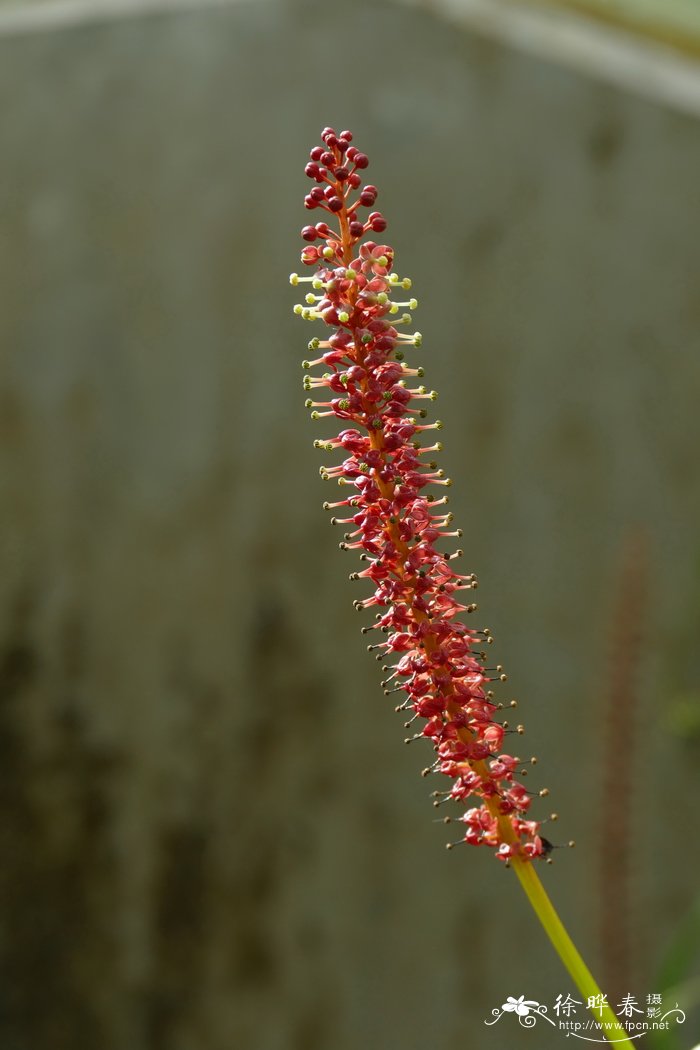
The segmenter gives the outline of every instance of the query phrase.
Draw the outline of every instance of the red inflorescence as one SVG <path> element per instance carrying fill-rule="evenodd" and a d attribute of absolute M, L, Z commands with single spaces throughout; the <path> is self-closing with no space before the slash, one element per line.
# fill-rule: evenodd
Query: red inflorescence
<path fill-rule="evenodd" d="M 397 710 L 414 712 L 410 720 L 424 719 L 421 731 L 409 739 L 430 738 L 437 758 L 427 771 L 443 774 L 453 782 L 449 790 L 435 793 L 435 804 L 449 800 L 478 802 L 462 815 L 465 842 L 493 847 L 500 860 L 528 859 L 547 854 L 550 846 L 539 834 L 539 823 L 527 818 L 532 796 L 516 778 L 520 759 L 501 753 L 504 734 L 515 731 L 497 717 L 503 706 L 494 699 L 493 682 L 506 680 L 501 667 L 487 668 L 484 648 L 493 641 L 489 631 L 470 628 L 457 617 L 476 610 L 474 603 L 462 604 L 460 595 L 477 587 L 475 576 L 454 571 L 452 562 L 463 552 L 441 553 L 435 545 L 444 538 L 462 535 L 449 527 L 453 516 L 444 510 L 448 497 L 424 494 L 427 487 L 451 485 L 430 457 L 443 446 L 423 443 L 428 432 L 441 429 L 441 422 L 426 423 L 423 402 L 435 400 L 435 393 L 416 383 L 424 371 L 405 363 L 404 351 L 421 346 L 421 333 L 399 330 L 410 323 L 416 300 L 396 301 L 412 283 L 393 272 L 393 248 L 364 237 L 385 231 L 387 223 L 378 210 L 361 219 L 361 209 L 374 207 L 377 188 L 362 183 L 359 173 L 368 166 L 368 158 L 353 145 L 351 132 L 326 128 L 305 169 L 314 186 L 304 200 L 308 210 L 322 210 L 330 220 L 303 227 L 302 262 L 316 269 L 312 276 L 291 275 L 291 284 L 308 283 L 310 291 L 295 311 L 307 320 L 321 320 L 331 329 L 326 339 L 313 338 L 308 347 L 319 355 L 303 368 L 324 367 L 323 375 L 304 377 L 305 390 L 327 390 L 326 400 L 307 400 L 313 418 L 335 417 L 344 427 L 337 436 L 315 442 L 316 448 L 341 451 L 345 457 L 339 465 L 321 467 L 321 475 L 350 490 L 346 498 L 323 506 L 346 514 L 331 520 L 348 528 L 340 548 L 360 550 L 365 567 L 350 579 L 368 579 L 374 587 L 373 595 L 354 603 L 359 610 L 376 608 L 375 623 L 363 631 L 380 630 L 387 638 L 368 647 L 386 661 L 385 693 L 402 692 L 406 695 Z"/>

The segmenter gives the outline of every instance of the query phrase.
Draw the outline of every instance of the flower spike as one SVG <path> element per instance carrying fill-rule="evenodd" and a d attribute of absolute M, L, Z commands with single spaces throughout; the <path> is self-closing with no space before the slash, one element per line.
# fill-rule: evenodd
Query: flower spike
<path fill-rule="evenodd" d="M 466 843 L 491 847 L 499 860 L 545 858 L 548 852 L 537 822 L 528 816 L 533 795 L 516 778 L 519 760 L 501 751 L 505 734 L 522 732 L 497 718 L 502 706 L 493 699 L 492 686 L 507 679 L 501 666 L 487 667 L 482 647 L 491 634 L 466 625 L 459 617 L 474 613 L 477 606 L 458 597 L 477 586 L 474 576 L 453 569 L 454 554 L 440 552 L 438 543 L 463 534 L 449 527 L 453 515 L 440 512 L 448 497 L 436 498 L 433 491 L 452 484 L 433 460 L 421 458 L 441 450 L 441 445 L 422 443 L 422 432 L 443 426 L 439 422 L 419 424 L 438 395 L 418 382 L 424 371 L 405 362 L 404 353 L 421 344 L 420 332 L 398 332 L 398 326 L 409 325 L 418 300 L 404 297 L 412 282 L 394 272 L 394 248 L 371 238 L 388 227 L 383 214 L 373 209 L 379 193 L 374 185 L 361 185 L 368 158 L 353 145 L 351 133 L 324 129 L 322 145 L 313 148 L 305 172 L 314 184 L 304 201 L 307 210 L 325 215 L 325 220 L 303 227 L 301 263 L 314 269 L 310 276 L 290 275 L 291 284 L 311 288 L 294 310 L 301 318 L 326 324 L 327 338 L 312 340 L 313 350 L 325 350 L 321 357 L 304 363 L 304 389 L 315 394 L 305 402 L 314 420 L 336 417 L 343 427 L 337 437 L 313 443 L 325 452 L 336 448 L 346 457 L 338 464 L 320 467 L 321 477 L 354 489 L 352 498 L 325 504 L 329 509 L 347 505 L 351 513 L 342 522 L 353 527 L 340 548 L 361 550 L 365 567 L 349 578 L 371 582 L 374 593 L 355 602 L 356 609 L 380 608 L 386 664 L 385 694 L 404 693 L 400 711 L 410 710 L 423 726 L 407 740 L 428 739 L 436 751 L 436 770 L 453 782 L 445 797 L 456 802 L 476 802 L 461 818 Z"/>

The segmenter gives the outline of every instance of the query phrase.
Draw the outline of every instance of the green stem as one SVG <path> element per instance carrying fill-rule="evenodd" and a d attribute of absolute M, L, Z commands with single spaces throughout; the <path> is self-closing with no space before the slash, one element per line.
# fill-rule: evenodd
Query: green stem
<path fill-rule="evenodd" d="M 594 978 L 588 969 L 561 921 L 530 861 L 515 857 L 511 863 L 526 894 L 539 920 L 579 991 L 587 1002 L 589 998 L 601 996 L 597 1001 L 602 1002 L 603 998 Z M 604 1005 L 601 1010 L 596 1006 L 590 1010 L 603 1027 L 603 1031 L 608 1041 L 628 1050 L 632 1050 L 632 1044 L 626 1031 L 608 1004 Z"/>

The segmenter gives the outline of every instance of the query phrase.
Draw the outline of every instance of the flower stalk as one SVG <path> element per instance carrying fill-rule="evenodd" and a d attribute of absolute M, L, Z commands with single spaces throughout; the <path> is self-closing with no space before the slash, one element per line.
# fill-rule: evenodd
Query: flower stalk
<path fill-rule="evenodd" d="M 532 864 L 518 858 L 511 864 L 535 913 L 561 960 L 592 1013 L 603 1029 L 608 1041 L 620 1047 L 632 1047 L 627 1032 L 609 1005 L 563 924 L 544 888 Z"/>
<path fill-rule="evenodd" d="M 312 420 L 340 420 L 341 432 L 314 442 L 317 448 L 345 456 L 341 463 L 321 467 L 321 477 L 341 486 L 341 498 L 323 505 L 334 514 L 330 522 L 345 528 L 341 549 L 359 551 L 364 567 L 349 578 L 370 582 L 374 592 L 354 602 L 357 611 L 373 610 L 375 622 L 361 629 L 380 638 L 367 647 L 382 664 L 384 693 L 401 697 L 395 709 L 408 715 L 405 727 L 421 726 L 405 742 L 426 739 L 432 743 L 436 757 L 422 774 L 446 777 L 451 786 L 433 792 L 434 805 L 472 802 L 456 820 L 462 827 L 461 837 L 447 848 L 465 844 L 488 847 L 501 862 L 514 869 L 531 904 L 580 992 L 595 1006 L 610 1041 L 631 1045 L 560 921 L 534 869 L 533 860 L 549 861 L 553 845 L 541 833 L 541 823 L 528 814 L 534 797 L 547 797 L 547 788 L 532 793 L 522 782 L 536 758 L 524 761 L 503 748 L 506 739 L 517 739 L 525 731 L 503 716 L 518 704 L 499 702 L 495 691 L 508 676 L 486 656 L 493 641 L 490 630 L 468 626 L 463 618 L 475 613 L 476 576 L 455 569 L 463 551 L 442 552 L 442 541 L 461 537 L 447 508 L 449 481 L 432 457 L 443 448 L 433 437 L 443 423 L 425 421 L 437 394 L 421 384 L 424 368 L 407 363 L 406 354 L 420 350 L 422 336 L 411 328 L 416 299 L 407 295 L 412 282 L 393 271 L 394 249 L 372 239 L 386 230 L 386 219 L 374 208 L 378 189 L 362 180 L 369 159 L 352 144 L 352 133 L 325 128 L 322 144 L 313 148 L 305 172 L 314 184 L 304 200 L 307 210 L 321 214 L 321 220 L 303 227 L 302 263 L 313 271 L 307 276 L 291 275 L 291 284 L 309 288 L 295 312 L 304 319 L 327 325 L 327 338 L 311 338 L 304 380 Z"/>

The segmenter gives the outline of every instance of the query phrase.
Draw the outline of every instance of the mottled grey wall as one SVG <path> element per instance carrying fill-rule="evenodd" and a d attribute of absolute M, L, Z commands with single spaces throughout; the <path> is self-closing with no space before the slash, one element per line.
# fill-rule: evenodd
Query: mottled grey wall
<path fill-rule="evenodd" d="M 640 945 L 634 991 L 646 995 L 660 950 L 691 903 L 700 852 L 692 821 L 697 793 L 696 744 L 672 730 L 680 696 L 698 690 L 700 301 L 699 122 L 455 30 L 435 17 L 384 4 L 255 3 L 0 36 L 0 354 L 0 623 L 2 686 L 0 706 L 0 1043 L 4 1050 L 389 1050 L 561 1046 L 560 1033 L 486 1029 L 482 1020 L 509 994 L 550 1002 L 571 989 L 508 872 L 477 850 L 444 852 L 449 830 L 433 823 L 421 745 L 409 748 L 360 636 L 346 561 L 319 505 L 327 496 L 304 407 L 299 365 L 312 329 L 292 316 L 287 273 L 297 268 L 306 152 L 326 122 L 353 129 L 370 157 L 400 272 L 413 276 L 429 382 L 439 390 L 454 513 L 465 532 L 466 565 L 479 573 L 481 614 L 496 635 L 528 733 L 519 750 L 540 756 L 536 785 L 548 784 L 561 819 L 553 838 L 578 840 L 577 852 L 561 852 L 545 880 L 596 969 L 603 704 L 611 678 L 612 620 L 623 554 L 635 529 L 645 532 L 649 600 L 636 616 L 642 639 L 631 836 Z"/>

